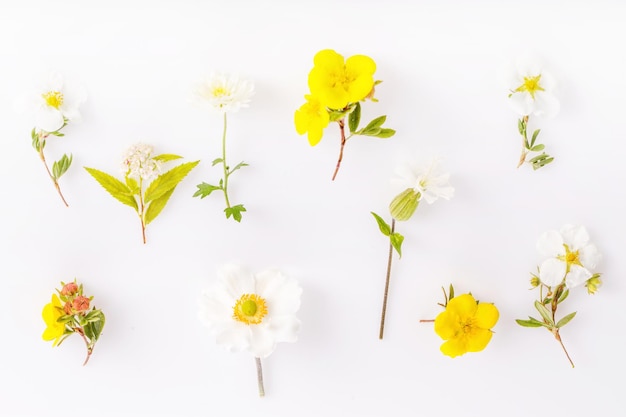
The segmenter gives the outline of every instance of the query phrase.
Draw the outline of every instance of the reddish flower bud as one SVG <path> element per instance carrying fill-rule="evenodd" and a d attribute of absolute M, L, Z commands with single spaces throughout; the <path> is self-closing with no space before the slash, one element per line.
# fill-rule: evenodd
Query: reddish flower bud
<path fill-rule="evenodd" d="M 63 308 L 65 314 L 70 315 L 72 314 L 72 304 L 70 302 L 66 302 Z"/>
<path fill-rule="evenodd" d="M 82 296 L 77 296 L 74 300 L 72 305 L 73 309 L 77 312 L 80 312 L 88 310 L 90 306 L 90 302 L 89 298 Z"/>
<path fill-rule="evenodd" d="M 64 285 L 61 291 L 61 295 L 66 296 L 70 296 L 74 294 L 78 291 L 78 285 L 75 283 L 71 282 Z"/>

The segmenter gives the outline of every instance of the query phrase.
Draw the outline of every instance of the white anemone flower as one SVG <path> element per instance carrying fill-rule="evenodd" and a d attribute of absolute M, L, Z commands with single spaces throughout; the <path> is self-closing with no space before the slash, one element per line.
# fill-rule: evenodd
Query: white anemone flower
<path fill-rule="evenodd" d="M 30 93 L 19 99 L 16 106 L 19 111 L 33 111 L 35 128 L 47 132 L 53 132 L 62 128 L 66 120 L 76 122 L 80 120 L 80 114 L 79 107 L 86 101 L 87 95 L 84 88 L 67 83 L 60 74 L 51 72 L 47 74 L 43 82 L 39 85 Z"/>
<path fill-rule="evenodd" d="M 264 358 L 272 353 L 278 342 L 295 342 L 301 325 L 300 321 L 295 314 L 299 309 L 302 290 L 296 281 L 275 270 L 269 270 L 256 274 L 252 274 L 240 266 L 228 265 L 221 268 L 218 274 L 219 278 L 215 286 L 211 289 L 203 292 L 200 303 L 199 318 L 209 329 L 216 338 L 217 343 L 224 346 L 228 351 L 248 351 L 256 358 Z"/>
<path fill-rule="evenodd" d="M 159 175 L 161 168 L 161 163 L 153 158 L 153 148 L 151 145 L 143 144 L 135 144 L 128 149 L 125 154 L 122 163 L 122 171 L 129 177 L 137 180 L 141 179 L 145 181 L 150 181 L 154 179 Z"/>
<path fill-rule="evenodd" d="M 512 109 L 521 116 L 528 116 L 530 115 L 541 116 L 548 118 L 555 116 L 560 111 L 560 104 L 558 100 L 554 95 L 554 91 L 556 83 L 551 74 L 543 68 L 542 64 L 538 60 L 528 57 L 521 57 L 511 63 L 501 70 L 500 76 L 509 93 L 509 103 Z"/>
<path fill-rule="evenodd" d="M 437 199 L 442 198 L 448 200 L 454 196 L 454 189 L 449 183 L 450 173 L 440 173 L 440 158 L 434 158 L 427 167 L 423 167 L 404 165 L 398 168 L 395 173 L 400 177 L 391 181 L 400 187 L 404 190 L 411 189 L 416 193 L 420 194 L 419 200 L 423 199 L 429 204 L 434 203 Z"/>
<path fill-rule="evenodd" d="M 601 255 L 595 245 L 589 243 L 589 236 L 587 230 L 582 226 L 568 225 L 563 226 L 559 232 L 553 230 L 543 233 L 537 243 L 537 248 L 540 253 L 548 258 L 541 263 L 539 277 L 542 283 L 552 288 L 564 282 L 569 289 L 583 284 L 593 276 L 592 271 L 601 260 Z"/>
<path fill-rule="evenodd" d="M 214 73 L 205 78 L 202 82 L 196 85 L 194 93 L 196 103 L 207 106 L 218 113 L 232 113 L 236 112 L 243 107 L 247 107 L 254 92 L 254 86 L 252 82 L 247 80 L 241 79 L 235 75 L 229 75 Z"/>

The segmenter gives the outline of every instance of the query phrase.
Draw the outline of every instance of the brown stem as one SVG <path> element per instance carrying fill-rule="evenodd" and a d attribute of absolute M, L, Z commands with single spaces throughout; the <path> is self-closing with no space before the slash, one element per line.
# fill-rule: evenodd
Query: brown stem
<path fill-rule="evenodd" d="M 392 260 L 393 250 L 393 246 L 390 241 L 387 266 L 386 279 L 383 302 L 381 317 L 379 333 L 379 339 L 382 340 L 383 338 L 387 304 L 389 288 L 391 271 Z M 393 235 L 395 228 L 395 219 L 392 218 L 390 236 Z"/>
<path fill-rule="evenodd" d="M 346 141 L 345 130 L 345 126 L 344 119 L 342 119 L 338 121 L 338 122 L 340 129 L 341 136 L 341 140 L 340 151 L 337 163 L 332 179 L 334 181 L 338 172 L 339 169 L 342 161 L 344 148 Z"/>
<path fill-rule="evenodd" d="M 263 378 L 262 367 L 260 358 L 256 357 L 255 358 L 257 374 L 257 379 L 259 395 L 260 397 L 264 397 L 265 393 L 264 388 Z"/>
<path fill-rule="evenodd" d="M 526 133 L 529 117 L 528 115 L 527 115 L 523 117 L 524 127 L 524 132 L 522 136 L 522 151 L 517 167 L 518 168 L 525 162 L 528 152 L 526 151 L 527 133 Z"/>
<path fill-rule="evenodd" d="M 563 343 L 559 333 L 559 329 L 557 328 L 553 330 L 553 333 L 555 337 L 559 342 L 569 361 L 573 369 L 575 367 L 573 362 L 571 358 L 568 353 L 568 352 Z"/>
<path fill-rule="evenodd" d="M 84 330 L 80 327 L 76 327 L 75 330 L 82 338 L 85 343 L 87 350 L 87 356 L 83 364 L 84 367 L 88 362 L 93 351 L 93 346 L 90 346 L 89 342 L 84 333 Z"/>
<path fill-rule="evenodd" d="M 429 322 L 435 322 L 435 320 L 433 319 L 422 319 L 418 322 L 422 323 Z"/>
<path fill-rule="evenodd" d="M 59 185 L 57 180 L 52 174 L 47 164 L 43 151 L 43 146 L 41 146 L 39 150 L 39 155 L 44 165 L 46 170 L 49 177 L 53 183 L 59 195 L 66 207 L 70 207 L 69 206 L 62 193 Z"/>

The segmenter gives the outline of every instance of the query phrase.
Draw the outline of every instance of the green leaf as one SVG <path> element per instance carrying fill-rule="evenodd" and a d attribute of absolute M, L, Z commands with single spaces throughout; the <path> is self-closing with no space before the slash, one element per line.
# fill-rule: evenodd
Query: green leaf
<path fill-rule="evenodd" d="M 91 168 L 85 167 L 88 173 L 112 196 L 123 204 L 130 206 L 136 210 L 138 210 L 137 202 L 131 190 L 123 183 L 114 177 L 101 171 Z"/>
<path fill-rule="evenodd" d="M 361 134 L 369 134 L 366 132 L 372 131 L 381 127 L 386 120 L 386 115 L 385 115 L 377 117 L 373 120 L 363 129 L 362 128 L 363 133 Z"/>
<path fill-rule="evenodd" d="M 125 178 L 126 184 L 129 188 L 130 189 L 132 194 L 139 194 L 140 190 L 138 182 L 133 178 L 126 176 Z"/>
<path fill-rule="evenodd" d="M 172 154 L 162 154 L 154 157 L 153 158 L 153 159 L 161 162 L 168 162 L 174 160 L 181 159 L 182 157 L 178 155 Z"/>
<path fill-rule="evenodd" d="M 557 328 L 560 328 L 564 326 L 568 323 L 575 317 L 576 313 L 576 311 L 565 316 L 561 319 L 560 319 L 556 325 Z"/>
<path fill-rule="evenodd" d="M 150 224 L 160 213 L 173 193 L 176 187 L 174 187 L 168 191 L 160 197 L 150 202 L 146 210 L 144 218 L 146 225 Z"/>
<path fill-rule="evenodd" d="M 198 190 L 194 193 L 193 197 L 198 197 L 200 195 L 201 199 L 209 195 L 214 191 L 216 190 L 220 190 L 223 188 L 220 186 L 215 186 L 204 182 L 198 185 L 197 186 Z"/>
<path fill-rule="evenodd" d="M 533 149 L 530 150 L 534 150 L 534 144 L 535 144 L 536 139 L 538 136 L 540 132 L 540 129 L 538 129 L 534 131 L 531 140 L 530 147 L 533 148 Z"/>
<path fill-rule="evenodd" d="M 229 175 L 233 173 L 235 171 L 243 167 L 248 166 L 249 166 L 249 164 L 242 162 L 241 162 L 238 164 L 233 168 L 228 171 L 228 173 Z"/>
<path fill-rule="evenodd" d="M 540 155 L 533 158 L 529 161 L 532 165 L 534 170 L 536 170 L 546 165 L 554 160 L 554 158 L 549 156 L 545 152 Z"/>
<path fill-rule="evenodd" d="M 537 310 L 540 314 L 546 323 L 550 324 L 552 326 L 556 325 L 555 324 L 548 309 L 542 304 L 538 301 L 535 301 L 534 305 Z"/>
<path fill-rule="evenodd" d="M 545 147 L 545 145 L 541 144 L 533 146 L 531 142 L 531 147 L 530 151 L 537 152 L 542 151 Z"/>
<path fill-rule="evenodd" d="M 358 129 L 358 126 L 360 122 L 361 114 L 361 108 L 360 103 L 357 102 L 355 107 L 354 109 L 349 115 L 348 123 L 350 132 L 353 133 Z"/>
<path fill-rule="evenodd" d="M 450 284 L 449 289 L 449 300 L 452 300 L 454 297 L 454 289 L 452 284 Z"/>
<path fill-rule="evenodd" d="M 178 185 L 185 177 L 200 161 L 195 161 L 181 164 L 160 175 L 154 180 L 151 183 L 148 187 L 145 193 L 145 203 L 148 203 L 153 200 L 157 199 Z"/>
<path fill-rule="evenodd" d="M 537 321 L 525 320 L 516 319 L 515 321 L 521 326 L 526 327 L 542 327 L 544 324 L 540 322 Z"/>
<path fill-rule="evenodd" d="M 562 292 L 558 299 L 557 304 L 559 304 L 565 300 L 568 297 L 569 293 L 569 289 L 566 289 L 566 290 Z"/>
<path fill-rule="evenodd" d="M 381 128 L 378 134 L 375 135 L 376 137 L 381 138 L 388 138 L 394 136 L 396 132 L 394 129 L 386 128 Z"/>
<path fill-rule="evenodd" d="M 48 132 L 48 133 L 55 136 L 60 137 L 61 137 L 65 136 L 65 134 L 60 132 L 57 130 L 58 131 Z"/>
<path fill-rule="evenodd" d="M 59 161 L 54 162 L 52 170 L 54 179 L 59 179 L 69 168 L 72 162 L 72 154 L 68 157 L 65 153 Z"/>
<path fill-rule="evenodd" d="M 522 119 L 518 119 L 518 130 L 521 135 L 525 134 L 524 133 L 524 124 Z"/>
<path fill-rule="evenodd" d="M 217 158 L 212 161 L 212 166 L 214 166 L 218 164 L 223 162 L 223 159 L 221 158 Z"/>
<path fill-rule="evenodd" d="M 349 110 L 342 111 L 338 110 L 333 110 L 329 112 L 329 121 L 334 122 L 334 121 L 338 121 L 344 118 L 349 111 Z"/>
<path fill-rule="evenodd" d="M 225 214 L 226 214 L 226 218 L 230 218 L 232 216 L 235 221 L 240 222 L 242 218 L 242 214 L 241 213 L 246 211 L 246 210 L 243 205 L 239 205 L 233 206 L 224 210 Z"/>
<path fill-rule="evenodd" d="M 403 242 L 404 238 L 404 236 L 397 232 L 394 233 L 390 235 L 390 240 L 393 247 L 396 250 L 400 257 L 402 256 L 401 250 L 401 246 Z"/>
<path fill-rule="evenodd" d="M 97 341 L 100 336 L 102 331 L 105 324 L 105 318 L 104 314 L 100 311 L 99 320 L 90 322 L 84 326 L 85 334 L 91 342 Z"/>
<path fill-rule="evenodd" d="M 390 227 L 380 216 L 373 212 L 371 212 L 375 219 L 378 224 L 380 230 L 382 234 L 386 236 L 390 236 L 391 232 L 391 228 Z"/>

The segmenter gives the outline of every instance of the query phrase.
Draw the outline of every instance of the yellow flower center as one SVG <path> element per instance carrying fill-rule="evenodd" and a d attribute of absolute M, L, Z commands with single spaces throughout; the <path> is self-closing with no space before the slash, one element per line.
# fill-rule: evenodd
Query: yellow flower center
<path fill-rule="evenodd" d="M 566 263 L 566 272 L 569 272 L 571 265 L 575 265 L 582 266 L 579 255 L 579 251 L 571 251 L 568 245 L 564 244 L 565 251 L 566 251 L 565 255 L 558 256 L 558 259 Z"/>
<path fill-rule="evenodd" d="M 541 74 L 534 77 L 524 77 L 524 81 L 522 85 L 518 87 L 515 91 L 518 92 L 528 92 L 534 100 L 536 91 L 546 91 L 540 86 L 539 82 L 541 77 Z"/>
<path fill-rule="evenodd" d="M 216 87 L 213 91 L 213 96 L 216 97 L 221 97 L 229 95 L 229 93 L 226 88 L 219 86 L 221 87 Z"/>
<path fill-rule="evenodd" d="M 465 321 L 461 321 L 461 326 L 463 333 L 467 335 L 471 335 L 474 331 L 476 326 L 475 326 L 473 317 L 467 317 Z"/>
<path fill-rule="evenodd" d="M 233 318 L 236 320 L 248 325 L 261 323 L 263 318 L 268 313 L 265 299 L 255 294 L 243 294 L 233 308 Z"/>
<path fill-rule="evenodd" d="M 50 91 L 43 94 L 42 95 L 47 105 L 54 108 L 58 110 L 61 106 L 63 103 L 64 99 L 63 94 L 58 91 Z"/>

